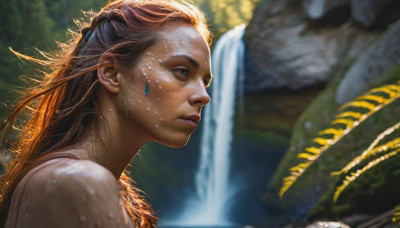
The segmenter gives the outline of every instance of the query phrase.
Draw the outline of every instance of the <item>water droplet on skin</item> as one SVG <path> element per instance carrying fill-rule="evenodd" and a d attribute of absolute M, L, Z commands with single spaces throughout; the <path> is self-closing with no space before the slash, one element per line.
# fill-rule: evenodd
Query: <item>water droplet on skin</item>
<path fill-rule="evenodd" d="M 167 49 L 167 45 L 165 43 L 163 47 L 165 49 Z"/>
<path fill-rule="evenodd" d="M 148 80 L 148 83 L 151 83 L 151 80 Z"/>
<path fill-rule="evenodd" d="M 142 100 L 138 100 L 138 103 L 141 104 L 142 102 Z"/>
<path fill-rule="evenodd" d="M 119 218 L 117 218 L 117 224 L 120 224 L 121 223 L 121 219 Z"/>
<path fill-rule="evenodd" d="M 50 182 L 53 184 L 57 183 L 56 182 L 56 179 L 54 179 Z"/>
<path fill-rule="evenodd" d="M 148 66 L 148 69 L 151 70 L 152 69 L 151 66 Z"/>
<path fill-rule="evenodd" d="M 160 100 L 161 99 L 157 97 L 156 99 L 159 103 Z"/>
<path fill-rule="evenodd" d="M 86 188 L 88 194 L 90 195 L 94 195 L 95 194 L 95 190 L 89 187 Z"/>
<path fill-rule="evenodd" d="M 160 91 L 162 88 L 162 86 L 159 86 Z"/>
<path fill-rule="evenodd" d="M 152 57 L 151 60 L 154 60 L 154 57 Z"/>
<path fill-rule="evenodd" d="M 153 113 L 156 115 L 158 115 L 158 112 L 156 111 Z"/>
<path fill-rule="evenodd" d="M 81 214 L 79 218 L 79 221 L 83 223 L 86 221 L 86 217 L 85 216 Z"/>
<path fill-rule="evenodd" d="M 160 118 L 160 121 L 164 121 L 164 119 L 162 118 Z"/>
<path fill-rule="evenodd" d="M 155 80 L 155 83 L 158 84 L 159 82 L 159 80 Z"/>
<path fill-rule="evenodd" d="M 146 107 L 148 108 L 145 110 L 150 111 L 151 110 L 150 107 Z"/>
<path fill-rule="evenodd" d="M 147 52 L 147 55 L 151 56 L 149 55 L 153 54 L 151 52 Z"/>
<path fill-rule="evenodd" d="M 112 212 L 110 210 L 108 213 L 108 217 L 111 218 L 115 217 L 114 216 Z"/>
<path fill-rule="evenodd" d="M 159 125 L 155 125 L 156 128 L 159 128 Z"/>
<path fill-rule="evenodd" d="M 113 109 L 109 108 L 108 111 L 111 112 L 112 110 Z"/>
<path fill-rule="evenodd" d="M 162 66 L 162 62 L 159 58 L 158 62 L 160 66 L 161 68 Z"/>

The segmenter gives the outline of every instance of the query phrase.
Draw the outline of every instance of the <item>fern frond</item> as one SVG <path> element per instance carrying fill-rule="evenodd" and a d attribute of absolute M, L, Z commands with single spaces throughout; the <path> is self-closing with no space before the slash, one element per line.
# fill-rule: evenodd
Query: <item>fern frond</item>
<path fill-rule="evenodd" d="M 331 141 L 330 139 L 322 138 L 315 138 L 313 141 L 323 146 L 329 145 Z"/>
<path fill-rule="evenodd" d="M 313 162 L 321 156 L 321 154 L 339 141 L 361 123 L 373 114 L 394 101 L 400 97 L 400 81 L 395 84 L 387 85 L 367 91 L 366 95 L 356 98 L 356 100 L 347 103 L 341 107 L 342 113 L 338 114 L 330 124 L 332 126 L 319 132 L 319 135 L 324 135 L 324 138 L 318 137 L 312 141 L 320 145 L 307 148 L 303 151 L 305 152 L 298 155 L 298 159 L 305 159 L 306 161 L 302 163 L 302 167 L 295 166 L 291 168 L 291 172 L 288 177 L 295 177 L 293 178 L 284 178 L 279 195 L 282 197 L 285 192 L 298 180 L 298 177 L 302 175 Z M 369 148 L 371 151 L 377 144 Z M 384 152 L 383 147 L 382 147 L 380 152 Z M 357 111 L 349 110 L 356 108 Z M 394 146 L 391 148 L 398 148 Z"/>
<path fill-rule="evenodd" d="M 320 148 L 313 147 L 309 147 L 305 149 L 306 152 L 311 153 L 315 155 L 319 154 L 320 152 Z"/>
<path fill-rule="evenodd" d="M 374 101 L 378 103 L 383 103 L 388 99 L 386 98 L 381 96 L 373 95 L 365 95 L 363 96 L 357 97 L 356 100 L 369 100 Z"/>
<path fill-rule="evenodd" d="M 333 172 L 332 175 L 337 175 L 342 173 L 346 173 L 357 165 L 361 162 L 370 157 L 379 153 L 385 152 L 389 150 L 397 149 L 400 145 L 400 138 L 397 138 L 388 142 L 383 145 L 377 147 L 377 144 L 387 136 L 394 132 L 396 130 L 400 128 L 400 122 L 395 125 L 385 130 L 385 131 L 378 135 L 378 136 L 368 148 L 362 152 L 362 154 L 356 157 L 349 163 L 340 171 L 336 172 Z"/>
<path fill-rule="evenodd" d="M 354 123 L 355 121 L 351 119 L 342 118 L 338 118 L 340 119 L 337 119 L 331 122 L 331 125 L 339 124 L 343 124 L 346 125 L 346 129 L 347 128 L 351 127 Z"/>
<path fill-rule="evenodd" d="M 319 135 L 331 135 L 331 134 L 335 136 L 338 135 L 339 135 L 344 131 L 341 129 L 330 128 L 319 132 Z"/>
<path fill-rule="evenodd" d="M 393 218 L 392 217 L 392 221 L 395 223 L 399 223 L 397 224 L 400 225 L 400 206 L 397 206 L 396 209 L 396 211 Z"/>
<path fill-rule="evenodd" d="M 362 113 L 350 111 L 346 111 L 348 112 L 344 112 L 336 116 L 336 119 L 339 119 L 345 117 L 352 117 L 356 119 L 359 119 L 362 115 Z"/>
<path fill-rule="evenodd" d="M 396 155 L 400 152 L 400 148 L 398 148 L 398 149 L 391 152 L 383 155 L 378 158 L 377 158 L 370 162 L 365 166 L 361 169 L 360 169 L 355 172 L 350 174 L 351 175 L 346 176 L 344 180 L 340 186 L 336 188 L 333 201 L 336 202 L 341 193 L 348 187 L 348 185 L 355 181 L 357 178 L 368 170 L 375 166 L 381 162 L 387 160 L 387 159 Z"/>
<path fill-rule="evenodd" d="M 367 101 L 352 101 L 350 102 L 349 102 L 342 106 L 340 109 L 342 109 L 352 106 L 352 107 L 363 108 L 367 109 L 371 111 L 373 111 L 374 110 L 376 106 L 372 103 Z"/>

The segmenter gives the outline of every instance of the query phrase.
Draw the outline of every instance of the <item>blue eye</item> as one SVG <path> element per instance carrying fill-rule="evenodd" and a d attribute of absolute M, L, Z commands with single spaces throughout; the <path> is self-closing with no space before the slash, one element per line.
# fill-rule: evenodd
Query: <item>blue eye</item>
<path fill-rule="evenodd" d="M 176 68 L 178 69 L 173 69 L 173 71 L 176 77 L 180 80 L 187 80 L 188 78 L 189 72 L 190 71 L 184 68 Z"/>

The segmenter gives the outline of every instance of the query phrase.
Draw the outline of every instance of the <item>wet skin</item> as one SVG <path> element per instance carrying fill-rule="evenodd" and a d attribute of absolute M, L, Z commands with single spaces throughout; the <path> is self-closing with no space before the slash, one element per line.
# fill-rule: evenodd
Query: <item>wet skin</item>
<path fill-rule="evenodd" d="M 147 136 L 149 141 L 155 141 L 171 147 L 181 147 L 185 145 L 190 135 L 195 129 L 200 116 L 201 108 L 211 100 L 206 89 L 211 80 L 210 57 L 209 49 L 203 38 L 193 26 L 180 23 L 169 23 L 159 35 L 159 41 L 145 52 L 138 64 L 132 67 L 121 69 L 121 77 L 122 85 L 120 95 L 120 114 L 123 118 L 124 127 L 127 132 L 141 131 L 143 136 Z"/>
<path fill-rule="evenodd" d="M 129 67 L 122 66 L 111 56 L 102 56 L 99 63 L 108 63 L 98 71 L 100 87 L 98 105 L 106 120 L 100 122 L 99 130 L 92 126 L 87 129 L 81 143 L 70 148 L 65 148 L 63 152 L 75 154 L 81 160 L 61 159 L 54 159 L 31 171 L 19 184 L 13 196 L 7 222 L 5 227 L 38 227 L 42 228 L 53 227 L 133 227 L 122 204 L 117 180 L 130 161 L 144 144 L 150 141 L 155 141 L 171 147 L 180 147 L 185 145 L 197 125 L 202 107 L 211 100 L 205 89 L 211 78 L 209 49 L 203 38 L 193 26 L 183 23 L 171 22 L 164 25 L 156 43 L 146 50 L 137 64 Z"/>

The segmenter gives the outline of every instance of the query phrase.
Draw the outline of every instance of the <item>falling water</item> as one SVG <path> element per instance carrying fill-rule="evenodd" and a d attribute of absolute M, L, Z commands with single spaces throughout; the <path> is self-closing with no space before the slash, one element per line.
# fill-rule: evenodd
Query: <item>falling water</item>
<path fill-rule="evenodd" d="M 231 185 L 229 180 L 230 172 L 230 154 L 232 137 L 233 119 L 236 95 L 236 91 L 242 91 L 237 86 L 241 81 L 243 77 L 243 63 L 244 45 L 242 38 L 244 31 L 244 26 L 237 26 L 236 28 L 224 34 L 219 40 L 216 45 L 212 57 L 213 78 L 211 96 L 212 94 L 212 102 L 205 108 L 204 117 L 201 147 L 201 154 L 199 166 L 195 179 L 197 195 L 194 200 L 190 201 L 189 205 L 192 209 L 188 208 L 181 224 L 194 225 L 227 226 L 231 225 L 228 218 L 230 198 L 235 192 L 235 186 Z"/>

